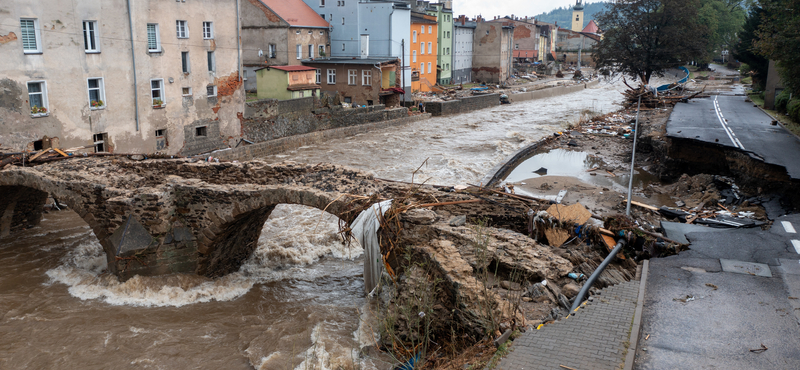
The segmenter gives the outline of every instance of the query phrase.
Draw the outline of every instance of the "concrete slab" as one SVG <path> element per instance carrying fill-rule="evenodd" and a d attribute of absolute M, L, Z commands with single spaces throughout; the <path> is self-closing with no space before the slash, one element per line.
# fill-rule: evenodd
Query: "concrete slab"
<path fill-rule="evenodd" d="M 680 243 L 689 244 L 690 242 L 685 235 L 692 232 L 717 232 L 724 231 L 721 229 L 716 229 L 705 226 L 665 221 L 661 221 L 661 226 L 667 237 Z"/>
<path fill-rule="evenodd" d="M 746 262 L 726 259 L 720 259 L 720 263 L 724 272 L 727 272 L 745 274 L 755 276 L 772 277 L 771 271 L 768 265 L 759 263 Z"/>

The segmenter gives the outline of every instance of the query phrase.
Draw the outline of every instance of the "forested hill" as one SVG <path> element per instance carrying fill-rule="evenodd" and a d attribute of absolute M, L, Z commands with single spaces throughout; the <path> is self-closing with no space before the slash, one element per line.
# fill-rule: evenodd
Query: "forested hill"
<path fill-rule="evenodd" d="M 549 23 L 553 23 L 557 22 L 560 27 L 570 29 L 572 22 L 572 6 L 560 8 L 544 13 L 534 16 L 537 20 Z M 584 21 L 583 28 L 587 25 L 590 20 L 594 19 L 595 13 L 598 13 L 604 9 L 607 3 L 607 2 L 588 3 L 584 5 Z"/>

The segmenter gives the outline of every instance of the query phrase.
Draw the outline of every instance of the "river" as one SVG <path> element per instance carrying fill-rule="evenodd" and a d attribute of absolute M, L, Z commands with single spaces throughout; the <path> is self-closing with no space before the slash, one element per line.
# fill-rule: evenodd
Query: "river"
<path fill-rule="evenodd" d="M 338 237 L 336 217 L 308 207 L 279 205 L 264 226 L 257 251 L 238 272 L 216 280 L 183 276 L 135 278 L 122 283 L 104 272 L 106 264 L 101 247 L 87 224 L 71 211 L 53 211 L 46 213 L 40 225 L 0 241 L 0 369 L 190 369 L 387 369 L 391 366 L 382 360 L 359 355 L 359 348 L 372 343 L 374 322 L 363 292 L 361 249 L 345 246 Z M 515 151 L 574 122 L 583 114 L 608 112 L 618 109 L 623 84 L 601 84 L 569 95 L 517 103 L 459 115 L 440 117 L 336 140 L 264 158 L 268 162 L 292 161 L 312 163 L 331 162 L 368 171 L 381 178 L 408 181 L 419 166 L 413 181 L 437 184 L 478 183 L 488 171 Z"/>

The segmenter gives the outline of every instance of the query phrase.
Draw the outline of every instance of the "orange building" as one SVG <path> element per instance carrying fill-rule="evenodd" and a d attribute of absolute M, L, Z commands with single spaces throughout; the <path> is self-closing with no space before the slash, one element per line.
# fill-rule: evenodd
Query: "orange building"
<path fill-rule="evenodd" d="M 438 33 L 436 16 L 432 16 L 421 13 L 412 12 L 411 17 L 411 48 L 410 65 L 412 68 L 412 80 L 411 84 L 412 92 L 427 92 L 431 91 L 437 80 L 437 67 Z"/>

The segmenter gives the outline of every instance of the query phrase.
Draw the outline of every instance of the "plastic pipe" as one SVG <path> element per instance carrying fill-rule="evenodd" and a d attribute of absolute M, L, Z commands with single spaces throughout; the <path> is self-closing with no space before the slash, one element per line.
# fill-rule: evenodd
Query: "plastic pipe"
<path fill-rule="evenodd" d="M 575 298 L 574 302 L 570 309 L 570 314 L 572 313 L 579 307 L 583 300 L 583 298 L 596 280 L 599 276 L 622 248 L 625 244 L 625 241 L 621 239 L 617 243 L 615 247 L 604 260 L 588 279 L 579 293 Z"/>

